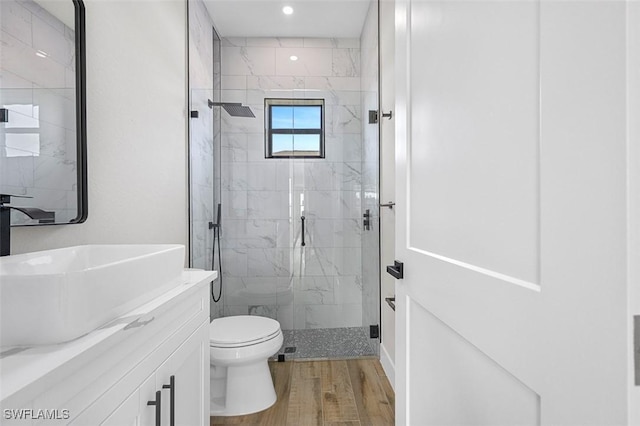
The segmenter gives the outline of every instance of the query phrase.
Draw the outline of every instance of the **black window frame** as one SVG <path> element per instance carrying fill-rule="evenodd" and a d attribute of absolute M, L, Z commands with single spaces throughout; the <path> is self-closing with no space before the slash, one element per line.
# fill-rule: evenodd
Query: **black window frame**
<path fill-rule="evenodd" d="M 305 99 L 283 98 L 265 98 L 265 158 L 272 158 L 279 159 L 283 158 L 314 159 L 325 159 L 325 99 Z M 320 129 L 273 129 L 271 126 L 272 122 L 271 118 L 272 114 L 272 108 L 275 107 L 292 107 L 296 108 L 305 107 L 320 107 Z M 301 134 L 315 134 L 319 135 L 320 140 L 319 155 L 278 155 L 273 153 L 273 134 L 288 134 L 292 135 Z"/>

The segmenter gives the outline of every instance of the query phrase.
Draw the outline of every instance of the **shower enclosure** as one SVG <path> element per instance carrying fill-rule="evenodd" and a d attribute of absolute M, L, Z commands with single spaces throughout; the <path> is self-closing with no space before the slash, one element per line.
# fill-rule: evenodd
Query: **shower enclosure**
<path fill-rule="evenodd" d="M 222 299 L 212 307 L 212 316 L 261 315 L 278 319 L 285 334 L 285 343 L 281 351 L 288 358 L 337 358 L 377 355 L 380 301 L 378 196 L 379 162 L 379 125 L 375 116 L 378 108 L 378 3 L 372 0 L 360 38 L 218 38 L 213 27 L 214 21 L 200 2 L 190 2 L 190 91 L 192 112 L 198 110 L 198 118 L 191 118 L 190 145 L 191 171 L 191 261 L 192 267 L 212 269 L 213 233 L 207 224 L 214 221 L 217 202 L 222 205 Z M 265 106 L 274 102 L 281 106 L 307 105 L 322 100 L 323 157 L 311 158 L 306 147 L 293 143 L 284 156 L 269 156 L 269 113 L 265 123 Z M 234 117 L 218 106 L 208 107 L 207 100 L 248 105 L 256 118 Z M 216 297 L 220 282 L 215 282 L 213 292 Z"/>

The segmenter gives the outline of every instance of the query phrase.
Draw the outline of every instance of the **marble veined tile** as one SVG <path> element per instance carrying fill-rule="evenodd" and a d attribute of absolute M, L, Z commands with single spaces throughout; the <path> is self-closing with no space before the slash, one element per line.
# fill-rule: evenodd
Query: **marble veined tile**
<path fill-rule="evenodd" d="M 222 60 L 222 75 L 276 75 L 275 48 L 255 47 L 234 47 L 222 46 L 221 50 Z"/>
<path fill-rule="evenodd" d="M 34 166 L 33 173 L 34 179 L 33 186 L 40 188 L 45 188 L 63 190 L 73 190 L 77 183 L 77 174 L 75 164 L 69 164 L 65 158 L 51 157 L 40 155 L 32 158 L 34 159 L 33 166 Z"/>
<path fill-rule="evenodd" d="M 32 15 L 29 10 L 25 8 L 18 2 L 10 0 L 3 0 L 0 4 L 0 18 L 2 21 L 2 30 L 6 32 L 22 42 L 26 45 L 32 45 Z"/>
<path fill-rule="evenodd" d="M 223 248 L 221 252 L 224 276 L 235 277 L 242 277 L 247 276 L 247 249 L 229 249 Z"/>
<path fill-rule="evenodd" d="M 357 162 L 362 161 L 362 138 L 360 134 L 351 134 L 349 133 L 345 134 L 325 135 L 325 153 L 327 161 L 338 162 Z"/>
<path fill-rule="evenodd" d="M 315 191 L 310 190 L 304 191 L 305 215 L 311 218 L 334 218 L 341 217 L 341 209 L 339 209 L 339 200 L 340 193 L 337 191 L 321 191 L 319 190 Z"/>
<path fill-rule="evenodd" d="M 269 190 L 273 191 L 286 188 L 280 188 L 276 187 L 276 173 L 277 171 L 275 162 L 264 161 L 247 163 L 247 174 L 248 190 Z"/>
<path fill-rule="evenodd" d="M 334 286 L 333 277 L 327 277 L 321 276 L 317 277 L 307 276 L 302 277 L 293 277 L 294 299 L 296 304 L 312 304 L 316 305 L 323 304 L 334 304 Z"/>
<path fill-rule="evenodd" d="M 247 90 L 247 79 L 252 77 L 248 76 L 223 75 L 221 77 L 221 88 L 224 90 Z"/>
<path fill-rule="evenodd" d="M 333 107 L 333 122 L 332 120 L 333 130 L 333 134 L 350 133 L 360 134 L 362 131 L 362 116 L 361 111 L 362 109 L 360 105 L 341 105 Z"/>
<path fill-rule="evenodd" d="M 291 268 L 290 263 L 290 250 L 286 249 L 247 249 L 248 256 L 247 261 L 247 275 L 258 277 L 285 277 L 290 275 Z"/>
<path fill-rule="evenodd" d="M 363 290 L 362 279 L 361 275 L 354 275 L 352 276 L 338 276 L 334 277 L 334 298 L 336 304 L 356 304 L 362 302 L 362 294 Z"/>
<path fill-rule="evenodd" d="M 222 180 L 222 189 L 228 191 L 233 191 L 248 190 L 248 167 L 247 163 L 223 163 Z"/>
<path fill-rule="evenodd" d="M 223 216 L 225 219 L 230 218 L 247 218 L 248 211 L 247 202 L 248 197 L 247 195 L 247 191 L 222 191 L 222 203 Z"/>
<path fill-rule="evenodd" d="M 276 244 L 278 248 L 288 248 L 293 247 L 293 236 L 292 232 L 291 219 L 284 219 L 282 220 L 276 220 Z"/>
<path fill-rule="evenodd" d="M 257 133 L 244 133 L 247 138 L 247 161 L 255 162 L 256 161 L 263 161 L 265 158 L 265 141 L 264 132 Z"/>
<path fill-rule="evenodd" d="M 0 31 L 0 42 L 2 46 L 0 50 L 0 61 L 3 69 L 20 76 L 24 79 L 43 87 L 64 87 L 65 81 L 65 65 L 53 60 L 41 58 L 35 55 L 35 51 L 29 46 L 7 33 Z"/>
<path fill-rule="evenodd" d="M 247 191 L 247 199 L 248 217 L 254 219 L 281 219 L 288 218 L 289 212 L 289 195 L 288 191 Z"/>
<path fill-rule="evenodd" d="M 356 219 L 337 219 L 333 221 L 334 245 L 337 247 L 361 247 L 361 241 L 363 229 L 362 220 L 358 218 Z"/>
<path fill-rule="evenodd" d="M 304 181 L 302 184 L 305 189 L 310 190 L 329 190 L 334 189 L 336 177 L 336 166 L 342 163 L 333 163 L 321 160 L 315 161 L 305 161 L 304 166 Z"/>
<path fill-rule="evenodd" d="M 274 319 L 278 318 L 277 317 L 277 306 L 273 305 L 248 305 L 248 315 L 254 315 L 266 317 Z"/>
<path fill-rule="evenodd" d="M 278 89 L 285 90 L 287 94 L 294 89 L 305 89 L 305 82 L 304 77 L 292 75 L 293 76 L 247 76 L 247 89 L 252 90 L 258 90 L 256 89 L 265 90 Z"/>
<path fill-rule="evenodd" d="M 307 247 L 329 248 L 335 246 L 334 233 L 334 220 L 332 219 L 311 218 L 306 221 L 305 234 L 306 243 Z"/>
<path fill-rule="evenodd" d="M 276 221 L 272 220 L 237 220 L 231 219 L 225 221 L 222 234 L 223 246 L 227 248 L 276 248 Z"/>
<path fill-rule="evenodd" d="M 33 49 L 43 51 L 48 54 L 47 59 L 56 61 L 64 66 L 70 66 L 75 59 L 75 45 L 74 40 L 66 38 L 63 31 L 61 33 L 59 28 L 55 29 L 44 19 L 34 16 L 32 21 L 33 45 Z"/>
<path fill-rule="evenodd" d="M 305 324 L 307 329 L 346 327 L 357 327 L 362 325 L 362 308 L 361 304 L 351 304 L 347 305 L 305 305 Z"/>
<path fill-rule="evenodd" d="M 285 305 L 278 305 L 277 314 L 276 318 L 280 324 L 283 330 L 289 330 L 294 328 L 294 303 L 290 303 Z"/>
<path fill-rule="evenodd" d="M 275 64 L 276 70 L 276 75 L 281 76 L 331 76 L 333 71 L 332 66 L 332 50 L 321 48 L 278 48 L 276 51 L 276 60 Z M 293 61 L 289 58 L 292 56 L 297 56 L 297 60 Z"/>
<path fill-rule="evenodd" d="M 361 250 L 360 248 L 334 248 L 333 252 L 337 273 L 334 275 L 359 275 L 362 273 Z"/>
<path fill-rule="evenodd" d="M 353 77 L 360 77 L 360 49 L 332 49 L 332 76 Z"/>
<path fill-rule="evenodd" d="M 223 88 L 220 95 L 223 102 L 236 103 L 240 103 L 244 104 L 247 103 L 247 91 L 244 89 L 231 89 Z"/>
<path fill-rule="evenodd" d="M 305 81 L 304 86 L 306 89 L 327 90 L 354 91 L 359 92 L 361 89 L 361 81 L 359 77 L 348 77 L 326 76 L 308 76 L 304 78 Z"/>
<path fill-rule="evenodd" d="M 304 249 L 304 262 L 301 266 L 294 263 L 294 273 L 307 276 L 334 276 L 338 274 L 338 265 L 336 264 L 335 253 L 335 248 L 322 248 L 310 247 Z"/>
<path fill-rule="evenodd" d="M 248 140 L 247 135 L 242 133 L 226 133 L 222 139 L 222 145 L 221 150 L 222 158 L 222 162 L 233 163 L 239 163 L 246 162 L 248 158 L 248 147 L 247 149 Z"/>
<path fill-rule="evenodd" d="M 345 162 L 343 163 L 338 163 L 339 165 L 336 171 L 335 184 L 334 190 L 352 190 L 357 191 L 361 189 L 362 185 L 362 181 L 361 162 Z"/>

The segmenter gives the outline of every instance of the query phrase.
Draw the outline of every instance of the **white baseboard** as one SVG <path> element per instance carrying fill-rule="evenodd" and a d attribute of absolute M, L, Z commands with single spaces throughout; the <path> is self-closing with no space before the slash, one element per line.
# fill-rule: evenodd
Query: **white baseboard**
<path fill-rule="evenodd" d="M 394 363 L 391 359 L 384 345 L 380 344 L 380 361 L 383 368 L 392 387 L 395 392 L 395 367 Z"/>

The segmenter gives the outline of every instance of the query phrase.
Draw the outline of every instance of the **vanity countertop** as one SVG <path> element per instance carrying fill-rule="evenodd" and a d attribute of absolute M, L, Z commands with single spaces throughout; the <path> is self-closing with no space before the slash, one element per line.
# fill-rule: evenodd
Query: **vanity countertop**
<path fill-rule="evenodd" d="M 56 370 L 56 377 L 67 371 L 71 372 L 79 366 L 83 365 L 130 336 L 138 329 L 152 322 L 156 316 L 166 310 L 172 301 L 179 300 L 207 285 L 218 277 L 218 273 L 214 271 L 191 270 L 186 269 L 181 276 L 182 284 L 147 303 L 87 334 L 71 341 L 60 344 L 28 347 L 10 347 L 0 348 L 0 400 L 4 400 L 29 387 L 36 381 L 46 377 Z"/>

